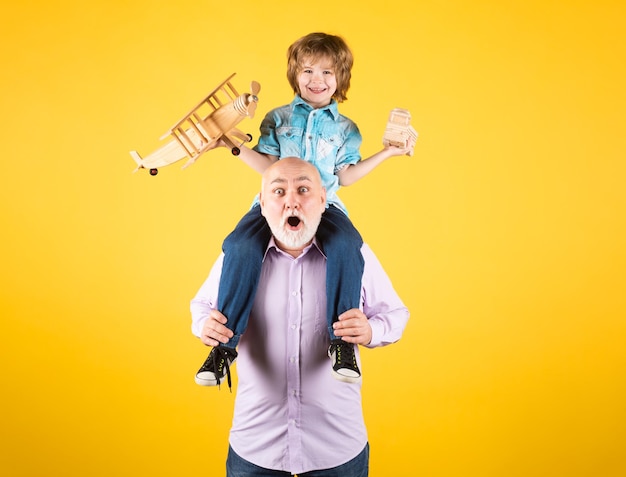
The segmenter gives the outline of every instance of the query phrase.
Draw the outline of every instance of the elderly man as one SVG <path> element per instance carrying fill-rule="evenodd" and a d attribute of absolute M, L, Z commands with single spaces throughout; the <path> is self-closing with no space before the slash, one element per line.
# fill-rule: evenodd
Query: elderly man
<path fill-rule="evenodd" d="M 329 347 L 325 313 L 325 257 L 316 244 L 315 233 L 325 207 L 325 193 L 318 171 L 312 164 L 296 158 L 283 158 L 268 168 L 263 175 L 260 203 L 262 212 L 273 234 L 264 259 L 260 281 L 247 328 L 240 341 L 237 368 L 239 380 L 229 441 L 230 445 L 226 467 L 228 477 L 311 475 L 318 477 L 364 477 L 368 475 L 369 447 L 361 405 L 361 384 L 346 386 L 328 374 L 326 353 Z M 365 260 L 365 270 L 362 281 L 362 307 L 344 312 L 335 325 L 335 334 L 347 343 L 373 348 L 396 342 L 401 336 L 410 314 L 395 292 L 389 279 L 370 248 L 365 243 L 361 249 Z M 208 347 L 227 342 L 233 333 L 225 325 L 229 319 L 216 310 L 223 255 L 217 261 L 191 304 L 193 333 Z"/>

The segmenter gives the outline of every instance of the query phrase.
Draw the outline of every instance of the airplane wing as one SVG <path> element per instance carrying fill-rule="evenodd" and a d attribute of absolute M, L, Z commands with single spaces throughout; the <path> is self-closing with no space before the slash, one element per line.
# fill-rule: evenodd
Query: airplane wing
<path fill-rule="evenodd" d="M 131 151 L 131 155 L 138 165 L 134 172 L 142 168 L 152 170 L 172 164 L 185 158 L 189 158 L 188 162 L 184 167 L 191 165 L 199 154 L 190 155 L 188 149 L 178 140 L 172 139 L 160 148 L 143 158 L 135 151 Z M 197 150 L 205 149 L 207 144 L 199 137 L 195 130 L 190 129 L 184 132 L 190 145 Z"/>
<path fill-rule="evenodd" d="M 181 119 L 177 122 L 160 138 L 163 139 L 170 135 L 174 131 L 180 127 L 183 123 L 187 122 L 192 118 L 203 117 L 201 113 L 203 109 L 210 109 L 209 114 L 228 102 L 233 100 L 239 95 L 230 81 L 237 73 L 233 73 L 223 81 L 201 101 L 196 105 Z M 217 93 L 222 93 L 225 97 L 224 99 Z M 204 116 L 204 118 L 208 116 L 208 114 Z"/>

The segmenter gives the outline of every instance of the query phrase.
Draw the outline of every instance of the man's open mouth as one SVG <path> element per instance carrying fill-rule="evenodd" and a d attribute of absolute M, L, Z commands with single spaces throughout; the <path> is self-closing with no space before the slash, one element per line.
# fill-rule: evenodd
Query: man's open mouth
<path fill-rule="evenodd" d="M 287 222 L 290 226 L 295 227 L 296 227 L 300 224 L 301 220 L 297 217 L 293 216 L 289 216 L 291 217 L 288 217 Z"/>

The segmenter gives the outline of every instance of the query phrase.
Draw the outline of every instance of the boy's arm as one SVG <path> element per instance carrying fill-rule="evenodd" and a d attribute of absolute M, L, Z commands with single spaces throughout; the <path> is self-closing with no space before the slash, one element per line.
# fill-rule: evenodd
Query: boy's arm
<path fill-rule="evenodd" d="M 413 142 L 406 148 L 401 148 L 392 146 L 386 147 L 382 150 L 368 158 L 347 166 L 337 172 L 340 186 L 349 186 L 365 176 L 387 159 L 394 156 L 400 156 L 405 155 L 411 151 L 414 146 Z"/>
<path fill-rule="evenodd" d="M 253 169 L 261 174 L 273 163 L 278 160 L 278 156 L 267 153 L 260 152 L 253 148 L 247 147 L 244 143 L 239 147 L 240 153 L 238 156 L 242 161 Z M 265 117 L 260 126 L 261 134 L 259 141 L 268 140 L 276 143 L 275 135 L 275 121 L 271 111 Z M 220 139 L 209 146 L 207 150 L 214 149 L 218 147 L 228 147 L 224 141 Z"/>
<path fill-rule="evenodd" d="M 278 159 L 276 156 L 261 153 L 249 148 L 244 145 L 239 146 L 240 152 L 238 156 L 243 162 L 259 173 L 263 174 L 265 170 L 268 167 Z M 223 141 L 219 140 L 215 144 L 210 146 L 207 151 L 221 147 L 228 147 Z"/>
<path fill-rule="evenodd" d="M 279 145 L 276 136 L 276 120 L 272 110 L 265 117 L 261 123 L 260 128 L 260 136 L 258 144 L 253 148 L 249 148 L 245 146 L 240 147 L 240 152 L 239 157 L 242 161 L 253 169 L 261 174 L 272 164 L 278 160 L 279 156 L 266 152 L 261 152 L 257 149 L 263 145 L 262 150 L 279 151 Z"/>
<path fill-rule="evenodd" d="M 278 160 L 278 157 L 276 156 L 261 153 L 247 147 L 243 146 L 240 149 L 240 153 L 238 157 L 246 164 L 259 173 L 263 174 L 266 169 L 272 164 Z"/>

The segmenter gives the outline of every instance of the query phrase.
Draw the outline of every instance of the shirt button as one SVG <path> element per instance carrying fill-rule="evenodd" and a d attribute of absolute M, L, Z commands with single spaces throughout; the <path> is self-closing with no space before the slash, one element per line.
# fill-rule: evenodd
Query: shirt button
<path fill-rule="evenodd" d="M 294 324 L 292 324 L 291 327 L 292 330 L 294 330 L 298 327 Z"/>
<path fill-rule="evenodd" d="M 296 291 L 292 291 L 292 296 L 297 296 L 298 292 Z"/>

